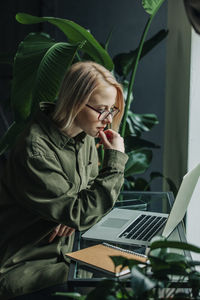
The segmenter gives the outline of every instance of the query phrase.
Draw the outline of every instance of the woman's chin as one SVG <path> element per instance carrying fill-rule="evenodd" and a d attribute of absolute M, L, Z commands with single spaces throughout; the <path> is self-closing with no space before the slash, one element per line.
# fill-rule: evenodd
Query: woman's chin
<path fill-rule="evenodd" d="M 99 135 L 99 131 L 91 131 L 89 132 L 85 132 L 86 134 L 92 137 L 97 138 Z"/>

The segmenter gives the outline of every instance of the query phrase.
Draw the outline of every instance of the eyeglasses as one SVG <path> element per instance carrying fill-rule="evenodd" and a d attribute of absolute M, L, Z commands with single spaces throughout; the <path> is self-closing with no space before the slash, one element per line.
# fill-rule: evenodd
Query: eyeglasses
<path fill-rule="evenodd" d="M 111 111 L 105 110 L 107 109 L 100 111 L 87 104 L 85 105 L 90 108 L 98 113 L 99 113 L 98 120 L 102 121 L 106 119 L 110 114 L 113 119 L 120 111 L 117 107 L 114 107 L 109 110 Z"/>

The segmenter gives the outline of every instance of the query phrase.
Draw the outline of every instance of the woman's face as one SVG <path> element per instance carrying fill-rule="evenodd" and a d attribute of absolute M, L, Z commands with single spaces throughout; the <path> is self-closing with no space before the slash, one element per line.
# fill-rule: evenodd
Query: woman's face
<path fill-rule="evenodd" d="M 105 84 L 103 84 L 93 93 L 90 99 L 87 104 L 91 106 L 92 108 L 86 106 L 79 112 L 74 121 L 73 127 L 80 132 L 84 131 L 87 134 L 94 137 L 97 137 L 100 130 L 103 130 L 106 126 L 112 122 L 112 118 L 110 114 L 106 119 L 105 119 L 101 121 L 97 118 L 99 118 L 99 114 L 96 110 L 100 111 L 101 112 L 106 109 L 106 110 L 110 111 L 111 108 L 114 107 L 116 101 L 117 91 L 115 87 L 111 85 Z M 94 108 L 95 110 L 91 109 Z"/>

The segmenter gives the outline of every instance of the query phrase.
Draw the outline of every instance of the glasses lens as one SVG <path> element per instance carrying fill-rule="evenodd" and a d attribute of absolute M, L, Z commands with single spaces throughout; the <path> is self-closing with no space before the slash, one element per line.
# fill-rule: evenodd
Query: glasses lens
<path fill-rule="evenodd" d="M 111 113 L 113 118 L 114 117 L 115 117 L 119 111 L 119 109 L 114 108 Z"/>
<path fill-rule="evenodd" d="M 109 112 L 110 111 L 106 111 L 102 112 L 99 118 L 100 121 L 104 120 L 105 119 L 106 119 L 110 114 L 113 119 L 119 111 L 118 109 L 113 109 Z"/>
<path fill-rule="evenodd" d="M 111 112 L 105 111 L 101 113 L 99 119 L 101 121 L 107 118 L 110 113 Z"/>

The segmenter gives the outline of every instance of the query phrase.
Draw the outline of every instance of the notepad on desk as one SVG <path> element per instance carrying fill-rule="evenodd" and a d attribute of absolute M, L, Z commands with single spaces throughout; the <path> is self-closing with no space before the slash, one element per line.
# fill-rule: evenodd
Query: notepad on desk
<path fill-rule="evenodd" d="M 67 252 L 66 256 L 76 261 L 88 266 L 107 273 L 107 274 L 118 277 L 126 274 L 130 273 L 130 269 L 128 267 L 124 267 L 121 271 L 121 266 L 119 266 L 115 267 L 113 262 L 110 256 L 122 256 L 128 259 L 132 259 L 142 262 L 140 263 L 145 263 L 147 260 L 147 256 L 128 250 L 123 249 L 119 247 L 114 246 L 107 243 L 103 243 L 97 245 L 82 249 L 74 252 L 68 253 Z"/>

